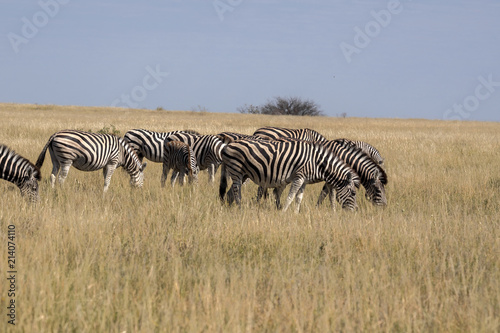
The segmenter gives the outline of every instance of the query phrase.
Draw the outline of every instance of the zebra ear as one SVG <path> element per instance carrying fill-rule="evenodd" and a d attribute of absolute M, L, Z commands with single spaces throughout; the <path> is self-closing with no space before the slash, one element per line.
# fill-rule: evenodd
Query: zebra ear
<path fill-rule="evenodd" d="M 144 162 L 141 167 L 141 171 L 144 171 L 145 167 L 146 169 L 147 163 L 148 162 Z"/>
<path fill-rule="evenodd" d="M 375 180 L 379 180 L 380 178 L 380 172 L 377 168 L 374 172 Z"/>

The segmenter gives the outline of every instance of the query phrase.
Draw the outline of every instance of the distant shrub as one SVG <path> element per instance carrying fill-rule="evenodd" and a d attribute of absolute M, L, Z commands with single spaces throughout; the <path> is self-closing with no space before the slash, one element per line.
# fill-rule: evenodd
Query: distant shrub
<path fill-rule="evenodd" d="M 245 105 L 237 109 L 240 113 L 255 114 L 282 115 L 312 116 L 321 116 L 323 113 L 315 102 L 311 100 L 303 100 L 298 97 L 275 97 L 275 98 L 260 106 L 248 105 L 250 106 Z"/>

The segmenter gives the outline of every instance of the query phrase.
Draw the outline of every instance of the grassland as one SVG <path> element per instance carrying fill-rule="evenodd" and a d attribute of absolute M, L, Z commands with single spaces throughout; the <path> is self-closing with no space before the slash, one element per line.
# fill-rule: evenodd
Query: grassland
<path fill-rule="evenodd" d="M 48 155 L 42 169 L 41 202 L 36 208 L 28 205 L 10 183 L 1 180 L 0 236 L 1 252 L 0 300 L 1 315 L 0 332 L 13 328 L 7 324 L 7 226 L 12 223 L 16 228 L 17 309 L 16 330 L 28 332 L 264 332 L 499 332 L 500 326 L 500 123 L 427 121 L 423 120 L 287 117 L 207 113 L 29 105 L 0 104 L 0 141 L 34 162 L 51 133 L 68 128 L 96 131 L 114 125 L 122 135 L 130 128 L 145 128 L 162 131 L 190 128 L 207 134 L 230 130 L 250 134 L 257 128 L 266 125 L 314 128 L 329 138 L 343 137 L 364 140 L 379 148 L 386 161 L 388 206 L 381 209 L 368 204 L 361 189 L 358 198 L 359 210 L 355 212 L 334 211 L 329 205 L 314 206 L 322 185 L 307 186 L 300 213 L 276 211 L 272 201 L 256 204 L 253 200 L 257 189 L 254 184 L 244 185 L 242 207 L 224 207 L 217 200 L 217 184 L 208 184 L 206 173 L 201 173 L 199 185 L 161 189 L 160 184 L 161 164 L 148 163 L 144 189 L 131 190 L 126 172 L 115 171 L 108 194 L 102 196 L 102 172 L 86 173 L 71 169 L 64 187 L 51 189 L 48 181 L 51 167 Z"/>

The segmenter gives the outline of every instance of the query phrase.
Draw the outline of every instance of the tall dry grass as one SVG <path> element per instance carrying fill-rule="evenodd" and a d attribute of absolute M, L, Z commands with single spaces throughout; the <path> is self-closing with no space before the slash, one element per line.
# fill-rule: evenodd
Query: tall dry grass
<path fill-rule="evenodd" d="M 161 189 L 160 184 L 161 165 L 149 163 L 143 190 L 131 190 L 126 172 L 115 171 L 108 194 L 102 195 L 103 180 L 101 172 L 86 173 L 71 169 L 64 187 L 51 189 L 49 183 L 51 164 L 48 155 L 42 169 L 41 202 L 36 208 L 28 205 L 10 183 L 1 181 L 0 238 L 3 250 L 0 271 L 6 272 L 7 242 L 7 226 L 14 223 L 17 234 L 17 330 L 29 332 L 155 332 L 236 332 L 240 331 L 317 332 L 337 331 L 396 332 L 498 332 L 500 328 L 500 172 L 500 123 L 448 122 L 420 120 L 288 117 L 76 107 L 0 104 L 0 140 L 34 162 L 51 133 L 68 128 L 98 131 L 113 124 L 122 134 L 133 127 L 163 131 L 190 128 L 207 134 L 230 130 L 250 134 L 257 128 L 266 125 L 314 128 L 329 138 L 343 137 L 364 140 L 377 147 L 385 158 L 389 181 L 387 188 L 388 206 L 383 209 L 374 207 L 365 200 L 362 189 L 358 196 L 359 211 L 353 213 L 334 210 L 326 204 L 316 209 L 315 203 L 322 184 L 307 187 L 300 213 L 276 211 L 272 201 L 256 204 L 253 200 L 257 189 L 254 184 L 244 185 L 242 207 L 222 207 L 217 198 L 217 184 L 208 185 L 206 173 L 201 173 L 199 185 Z M 2 318 L 0 331 L 12 328 L 7 322 L 7 287 L 6 273 L 0 277 Z"/>

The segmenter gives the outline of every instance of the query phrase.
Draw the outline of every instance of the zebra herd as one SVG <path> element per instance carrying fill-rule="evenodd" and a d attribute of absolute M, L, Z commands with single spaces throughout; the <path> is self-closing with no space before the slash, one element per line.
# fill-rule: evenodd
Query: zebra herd
<path fill-rule="evenodd" d="M 19 187 L 21 194 L 29 197 L 31 202 L 39 201 L 38 183 L 41 179 L 41 169 L 48 149 L 52 161 L 51 186 L 55 187 L 56 179 L 62 186 L 72 165 L 80 171 L 92 171 L 103 169 L 104 181 L 104 193 L 108 190 L 112 174 L 117 167 L 123 167 L 130 176 L 130 182 L 133 187 L 142 187 L 144 180 L 145 158 L 151 162 L 164 163 L 160 183 L 164 186 L 170 169 L 172 169 L 171 184 L 175 185 L 176 179 L 182 185 L 186 174 L 190 183 L 197 181 L 199 171 L 208 169 L 209 182 L 214 182 L 217 169 L 221 167 L 219 197 L 224 202 L 241 204 L 241 186 L 249 179 L 259 186 L 257 200 L 267 193 L 267 189 L 274 188 L 276 207 L 286 210 L 295 198 L 298 212 L 306 185 L 321 182 L 326 182 L 318 198 L 318 206 L 328 195 L 332 206 L 334 196 L 344 209 L 353 210 L 357 207 L 356 196 L 360 183 L 366 189 L 366 198 L 376 205 L 382 206 L 387 204 L 385 190 L 387 175 L 383 167 L 383 159 L 377 149 L 366 142 L 345 139 L 327 140 L 322 134 L 310 129 L 290 129 L 274 127 L 263 127 L 248 135 L 230 132 L 223 132 L 216 135 L 202 135 L 194 131 L 187 130 L 162 133 L 141 129 L 128 130 L 123 138 L 109 134 L 92 133 L 76 130 L 66 130 L 54 133 L 43 148 L 35 165 L 4 145 L 0 145 L 0 178 L 11 182 Z M 284 206 L 279 199 L 287 184 L 292 184 Z M 229 179 L 233 183 L 226 194 Z"/>

